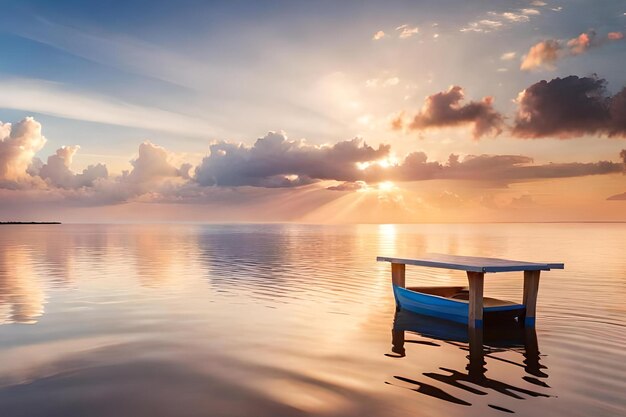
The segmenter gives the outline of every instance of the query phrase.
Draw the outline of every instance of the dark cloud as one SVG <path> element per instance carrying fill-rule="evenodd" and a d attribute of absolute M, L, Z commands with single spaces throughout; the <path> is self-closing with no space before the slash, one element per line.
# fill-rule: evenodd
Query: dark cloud
<path fill-rule="evenodd" d="M 452 86 L 446 91 L 437 93 L 427 97 L 422 108 L 407 125 L 408 129 L 423 130 L 431 128 L 439 128 L 463 125 L 473 125 L 473 135 L 475 139 L 488 135 L 497 135 L 502 132 L 503 116 L 493 108 L 493 97 L 486 97 L 479 101 L 473 101 L 463 104 L 464 92 L 460 86 Z M 403 124 L 401 120 L 395 119 L 391 124 L 396 129 L 401 128 Z"/>
<path fill-rule="evenodd" d="M 561 178 L 618 173 L 622 172 L 625 165 L 621 162 L 602 161 L 589 163 L 553 163 L 536 165 L 530 157 L 519 155 L 469 155 L 461 160 L 457 155 L 450 155 L 448 162 L 444 164 L 437 162 L 428 162 L 425 153 L 415 153 L 408 156 L 402 164 L 386 172 L 384 179 L 400 181 L 414 181 L 434 179 L 443 179 L 466 180 L 497 182 L 510 182 L 557 178 Z M 380 171 L 371 176 L 366 171 L 365 176 L 368 181 L 375 180 L 383 180 L 379 177 Z"/>
<path fill-rule="evenodd" d="M 365 189 L 367 189 L 367 184 L 363 181 L 356 181 L 352 182 L 344 182 L 338 185 L 334 186 L 327 187 L 328 190 L 337 191 L 357 191 Z"/>
<path fill-rule="evenodd" d="M 195 179 L 199 184 L 207 186 L 252 186 L 273 188 L 302 186 L 320 180 L 357 181 L 360 173 L 356 163 L 375 161 L 388 156 L 390 148 L 388 145 L 380 145 L 377 150 L 358 139 L 340 142 L 332 146 L 318 146 L 308 145 L 302 141 L 290 141 L 283 133 L 270 132 L 265 137 L 258 139 L 252 147 L 220 141 L 210 146 L 210 153 L 196 169 Z"/>
<path fill-rule="evenodd" d="M 595 77 L 585 77 L 569 76 L 565 78 L 556 78 L 550 81 L 543 80 L 532 85 L 523 91 L 518 98 L 518 110 L 512 132 L 516 136 L 526 138 L 555 137 L 564 139 L 587 134 L 605 134 L 609 136 L 615 136 L 626 137 L 626 88 L 621 90 L 618 94 L 611 96 L 606 93 L 606 80 Z"/>

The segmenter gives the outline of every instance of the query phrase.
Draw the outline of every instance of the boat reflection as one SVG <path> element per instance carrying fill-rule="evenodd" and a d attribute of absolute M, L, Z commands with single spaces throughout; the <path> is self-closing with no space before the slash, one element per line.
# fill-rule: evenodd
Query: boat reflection
<path fill-rule="evenodd" d="M 486 396 L 490 390 L 510 398 L 519 400 L 531 397 L 550 397 L 551 395 L 539 391 L 550 387 L 544 380 L 548 377 L 545 366 L 541 364 L 536 331 L 531 327 L 522 327 L 514 324 L 504 327 L 489 327 L 482 329 L 472 329 L 460 324 L 403 311 L 396 311 L 392 331 L 392 353 L 386 356 L 401 358 L 408 356 L 407 350 L 412 345 L 422 345 L 436 347 L 453 346 L 466 353 L 468 361 L 464 371 L 440 366 L 436 372 L 423 372 L 422 376 L 428 378 L 420 380 L 398 375 L 394 376 L 395 381 L 385 383 L 406 388 L 421 394 L 460 405 L 471 406 L 472 402 L 446 391 L 453 388 L 475 395 Z M 522 380 L 537 387 L 537 390 L 525 388 L 496 379 L 491 371 L 488 376 L 486 359 L 506 365 L 507 369 L 499 372 L 505 379 L 510 379 L 512 367 L 522 368 L 525 374 Z M 507 408 L 492 404 L 486 404 L 491 408 L 505 412 L 514 412 Z M 521 355 L 522 361 L 511 360 L 507 357 Z M 410 335 L 421 336 L 417 340 Z"/>

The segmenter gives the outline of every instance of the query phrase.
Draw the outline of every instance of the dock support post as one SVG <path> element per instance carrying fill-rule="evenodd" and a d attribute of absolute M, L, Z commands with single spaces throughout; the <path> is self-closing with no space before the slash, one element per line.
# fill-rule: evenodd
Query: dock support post
<path fill-rule="evenodd" d="M 467 274 L 469 282 L 469 301 L 468 324 L 470 328 L 483 328 L 483 300 L 484 278 L 484 273 L 467 271 Z"/>
<path fill-rule="evenodd" d="M 405 288 L 405 268 L 406 270 L 405 264 L 399 264 L 393 263 L 391 264 L 392 272 L 392 283 L 397 286 L 404 288 Z"/>
<path fill-rule="evenodd" d="M 538 292 L 540 273 L 539 269 L 535 271 L 524 271 L 523 303 L 525 307 L 525 317 L 524 326 L 535 326 L 536 314 L 536 307 Z"/>
<path fill-rule="evenodd" d="M 392 281 L 393 285 L 398 287 L 405 288 L 405 271 L 406 267 L 405 264 L 391 263 L 392 277 Z M 395 294 L 395 289 L 394 291 L 394 296 L 396 303 L 396 311 L 400 311 L 400 304 Z"/>

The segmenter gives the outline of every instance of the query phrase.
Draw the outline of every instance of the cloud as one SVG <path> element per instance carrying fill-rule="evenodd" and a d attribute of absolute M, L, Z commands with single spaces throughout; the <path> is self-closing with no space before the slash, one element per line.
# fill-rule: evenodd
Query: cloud
<path fill-rule="evenodd" d="M 107 205 L 131 202 L 206 203 L 223 190 L 242 188 L 241 193 L 264 193 L 258 188 L 286 188 L 301 187 L 323 181 L 335 181 L 336 185 L 321 184 L 329 190 L 345 192 L 374 189 L 385 191 L 392 182 L 408 182 L 432 180 L 475 181 L 498 186 L 536 180 L 622 173 L 626 165 L 626 150 L 622 151 L 619 162 L 607 161 L 536 164 L 531 157 L 522 155 L 468 155 L 464 157 L 452 154 L 445 163 L 429 159 L 426 153 L 418 151 L 410 153 L 402 161 L 392 157 L 390 145 L 381 145 L 375 148 L 358 139 L 344 141 L 331 145 L 311 145 L 302 140 L 290 140 L 283 132 L 271 132 L 259 139 L 251 146 L 223 141 L 210 144 L 210 153 L 190 174 L 191 164 L 185 163 L 178 167 L 173 162 L 174 156 L 164 148 L 147 141 L 139 145 L 137 157 L 129 161 L 132 169 L 117 176 L 111 176 L 103 164 L 91 165 L 79 174 L 71 170 L 72 161 L 79 150 L 79 146 L 65 146 L 60 148 L 43 163 L 33 156 L 33 150 L 42 147 L 41 125 L 30 117 L 13 126 L 6 124 L 2 125 L 5 137 L 1 143 L 9 143 L 6 138 L 32 146 L 20 149 L 25 155 L 19 154 L 19 170 L 12 165 L 11 172 L 17 170 L 20 174 L 20 187 L 14 186 L 8 181 L 0 182 L 2 196 L 12 199 L 22 196 L 24 200 L 36 203 L 49 202 L 81 205 Z M 239 201 L 246 198 L 229 195 Z M 10 152 L 1 154 L 4 159 Z"/>
<path fill-rule="evenodd" d="M 626 87 L 614 96 L 606 95 L 606 80 L 594 77 L 585 77 L 569 76 L 564 78 L 556 78 L 550 81 L 543 80 L 532 85 L 520 93 L 517 99 L 518 109 L 512 132 L 516 136 L 526 138 L 557 137 L 563 139 L 589 134 L 603 134 L 616 137 L 626 137 Z"/>
<path fill-rule="evenodd" d="M 397 77 L 390 77 L 388 78 L 377 78 L 367 79 L 365 85 L 368 87 L 373 87 L 371 88 L 380 87 L 389 87 L 398 85 L 400 83 L 400 79 Z"/>
<path fill-rule="evenodd" d="M 79 197 L 98 204 L 105 204 L 120 203 L 139 199 L 141 201 L 157 201 L 161 199 L 178 200 L 177 194 L 190 180 L 189 171 L 192 165 L 185 163 L 178 168 L 171 164 L 172 155 L 164 148 L 146 141 L 139 145 L 137 158 L 129 161 L 133 168 L 130 172 L 124 171 L 122 175 L 108 180 L 95 183 L 91 194 Z"/>
<path fill-rule="evenodd" d="M 447 190 L 444 190 L 436 196 L 432 201 L 437 207 L 444 209 L 458 208 L 464 204 L 464 201 L 462 197 L 455 193 Z"/>
<path fill-rule="evenodd" d="M 432 128 L 439 128 L 462 125 L 473 125 L 473 135 L 475 139 L 488 135 L 497 135 L 502 132 L 503 116 L 493 108 L 493 97 L 485 97 L 480 101 L 471 101 L 466 104 L 460 104 L 464 99 L 464 90 L 459 86 L 451 86 L 448 90 L 427 97 L 422 108 L 413 118 L 407 128 L 415 130 L 422 130 Z M 393 121 L 395 126 L 401 126 L 397 121 Z"/>
<path fill-rule="evenodd" d="M 170 164 L 171 156 L 165 149 L 146 141 L 140 145 L 138 157 L 131 161 L 132 170 L 124 172 L 121 176 L 110 177 L 106 166 L 100 163 L 89 166 L 79 173 L 72 171 L 71 167 L 73 159 L 80 148 L 79 146 L 64 146 L 60 148 L 43 163 L 39 158 L 34 157 L 35 152 L 41 150 L 46 141 L 41 132 L 41 125 L 30 116 L 13 125 L 9 123 L 0 124 L 0 189 L 21 190 L 35 200 L 40 197 L 51 201 L 68 200 L 83 204 L 108 204 L 124 202 L 148 194 L 155 197 L 163 193 L 175 192 L 175 188 L 191 180 L 189 173 L 192 165 L 185 163 L 179 169 Z"/>
<path fill-rule="evenodd" d="M 100 179 L 106 179 L 108 176 L 108 170 L 104 164 L 90 165 L 79 174 L 72 172 L 70 168 L 74 156 L 80 147 L 78 146 L 63 146 L 57 150 L 55 154 L 48 157 L 47 163 L 41 166 L 37 173 L 42 179 L 47 180 L 51 184 L 58 187 L 70 189 L 71 188 L 90 187 L 94 185 L 94 182 Z"/>
<path fill-rule="evenodd" d="M 530 19 L 529 15 L 537 15 L 541 13 L 535 9 L 521 9 L 517 12 L 505 12 L 501 13 L 491 12 L 488 13 L 490 16 L 512 22 L 528 22 Z"/>
<path fill-rule="evenodd" d="M 451 154 L 446 164 L 428 160 L 427 155 L 422 152 L 417 152 L 411 154 L 399 165 L 384 173 L 384 179 L 395 181 L 415 181 L 435 179 L 444 179 L 486 181 L 496 183 L 504 183 L 544 179 L 573 177 L 610 174 L 623 172 L 625 165 L 621 162 L 602 161 L 589 163 L 553 163 L 538 165 L 534 164 L 531 157 L 520 155 L 468 155 L 462 159 L 457 155 Z M 370 177 L 367 171 L 364 177 L 368 183 L 373 180 L 382 181 L 380 170 Z"/>
<path fill-rule="evenodd" d="M 358 180 L 359 171 L 356 162 L 368 162 L 377 160 L 388 156 L 390 148 L 388 145 L 381 145 L 376 149 L 357 139 L 337 143 L 331 146 L 311 146 L 302 141 L 288 140 L 284 133 L 270 132 L 265 137 L 258 139 L 252 147 L 225 142 L 218 142 L 210 145 L 210 155 L 204 158 L 201 164 L 196 168 L 195 179 L 200 185 L 279 187 L 291 187 L 309 184 L 318 180 L 331 179 L 341 181 L 353 181 Z"/>
<path fill-rule="evenodd" d="M 399 37 L 401 39 L 406 39 L 411 37 L 414 35 L 419 33 L 419 28 L 417 27 L 412 27 L 407 24 L 404 24 L 397 27 L 396 26 L 396 31 L 400 32 Z"/>
<path fill-rule="evenodd" d="M 356 191 L 363 190 L 368 188 L 367 184 L 363 181 L 356 181 L 352 182 L 344 182 L 338 185 L 334 186 L 327 187 L 327 190 L 338 191 L 349 191 L 351 192 Z"/>
<path fill-rule="evenodd" d="M 624 192 L 624 193 L 611 196 L 606 199 L 608 200 L 622 200 L 626 201 L 626 192 Z M 622 159 L 623 163 L 623 171 L 626 175 L 626 149 L 623 149 L 620 153 L 620 158 Z"/>
<path fill-rule="evenodd" d="M 484 33 L 488 33 L 503 27 L 503 23 L 499 21 L 487 19 L 481 19 L 483 20 L 468 23 L 468 25 L 460 29 L 461 32 L 471 32 Z"/>
<path fill-rule="evenodd" d="M 184 134 L 195 138 L 206 137 L 207 133 L 215 130 L 208 122 L 202 119 L 153 107 L 136 105 L 104 96 L 86 92 L 72 92 L 64 85 L 57 83 L 26 79 L 14 79 L 0 82 L 0 108 L 15 109 L 46 114 L 65 118 L 139 128 L 178 134 Z"/>
<path fill-rule="evenodd" d="M 0 184 L 16 183 L 21 181 L 30 177 L 27 171 L 31 163 L 36 152 L 42 149 L 46 142 L 46 138 L 41 134 L 41 124 L 31 117 L 27 117 L 14 125 L 0 122 Z"/>
<path fill-rule="evenodd" d="M 533 16 L 541 15 L 541 13 L 538 9 L 532 8 L 523 8 L 503 12 L 487 11 L 487 17 L 476 21 L 470 22 L 459 30 L 462 32 L 489 33 L 506 27 L 511 24 L 524 23 L 529 22 Z"/>
<path fill-rule="evenodd" d="M 580 55 L 587 52 L 589 49 L 601 46 L 608 42 L 620 40 L 624 37 L 621 32 L 609 32 L 605 38 L 598 37 L 595 31 L 592 30 L 587 32 L 582 33 L 576 37 L 564 42 L 560 40 L 552 39 L 545 40 L 533 45 L 523 59 L 520 66 L 520 70 L 538 70 L 542 69 L 553 70 L 557 61 L 565 57 Z"/>
<path fill-rule="evenodd" d="M 133 168 L 127 177 L 129 181 L 136 182 L 145 182 L 168 177 L 175 177 L 182 176 L 187 174 L 183 172 L 185 168 L 179 169 L 173 166 L 168 160 L 170 156 L 165 148 L 155 145 L 148 141 L 139 144 L 138 157 L 130 162 Z"/>
<path fill-rule="evenodd" d="M 516 52 L 505 52 L 507 53 L 503 53 L 500 58 L 501 60 L 508 61 L 514 59 L 516 56 Z"/>
<path fill-rule="evenodd" d="M 384 31 L 380 30 L 373 35 L 372 39 L 374 40 L 378 40 L 383 39 L 386 35 Z"/>
<path fill-rule="evenodd" d="M 559 57 L 559 53 L 562 48 L 561 44 L 555 40 L 544 40 L 532 46 L 529 51 L 524 57 L 520 67 L 521 70 L 529 70 L 539 68 L 553 69 L 555 63 Z"/>

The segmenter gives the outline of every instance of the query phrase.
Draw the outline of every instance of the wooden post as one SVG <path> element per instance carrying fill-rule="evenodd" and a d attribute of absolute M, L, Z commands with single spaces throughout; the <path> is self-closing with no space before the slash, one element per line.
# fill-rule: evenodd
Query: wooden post
<path fill-rule="evenodd" d="M 397 286 L 404 288 L 405 288 L 405 264 L 401 264 L 393 263 L 391 264 L 392 272 L 392 283 Z"/>
<path fill-rule="evenodd" d="M 469 328 L 481 328 L 483 325 L 483 299 L 484 277 L 484 273 L 467 271 L 467 274 L 469 282 L 469 301 L 468 322 Z"/>
<path fill-rule="evenodd" d="M 523 303 L 525 306 L 525 320 L 524 322 L 525 326 L 534 326 L 536 318 L 536 307 L 540 274 L 540 270 L 534 271 L 524 271 Z"/>
<path fill-rule="evenodd" d="M 394 286 L 405 288 L 405 271 L 406 267 L 405 264 L 391 263 L 392 275 L 392 282 Z M 394 289 L 394 296 L 396 303 L 396 311 L 400 311 L 401 307 L 398 299 L 396 295 Z"/>

